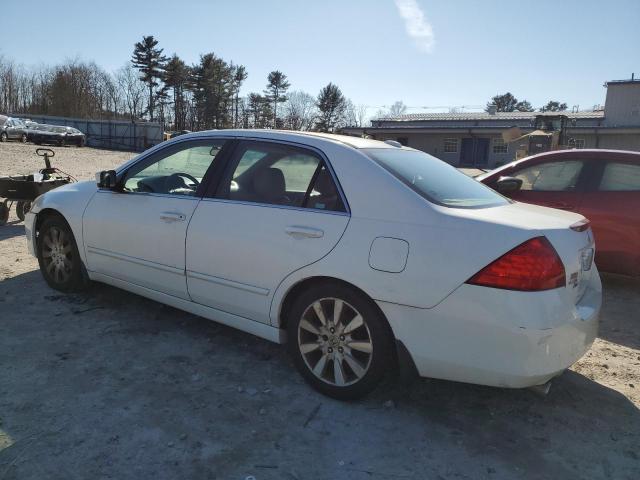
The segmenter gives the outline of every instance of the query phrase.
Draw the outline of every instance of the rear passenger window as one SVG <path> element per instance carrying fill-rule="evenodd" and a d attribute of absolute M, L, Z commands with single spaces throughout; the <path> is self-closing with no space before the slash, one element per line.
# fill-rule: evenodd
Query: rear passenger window
<path fill-rule="evenodd" d="M 575 189 L 581 171 L 583 167 L 583 161 L 561 161 L 559 162 L 550 162 L 532 166 L 516 172 L 513 176 L 523 181 L 521 190 L 526 191 L 570 191 Z"/>
<path fill-rule="evenodd" d="M 243 142 L 238 147 L 231 162 L 234 167 L 229 179 L 223 185 L 218 196 L 234 200 L 267 204 L 328 210 L 345 210 L 334 181 L 321 158 L 311 151 L 287 145 L 265 142 Z"/>
<path fill-rule="evenodd" d="M 599 190 L 604 191 L 640 191 L 640 165 L 621 163 L 608 163 L 604 170 L 600 185 Z"/>

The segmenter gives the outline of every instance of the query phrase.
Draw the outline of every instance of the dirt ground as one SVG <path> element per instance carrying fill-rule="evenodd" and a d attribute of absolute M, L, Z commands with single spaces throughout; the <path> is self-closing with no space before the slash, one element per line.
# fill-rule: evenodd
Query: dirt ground
<path fill-rule="evenodd" d="M 62 295 L 48 288 L 38 272 L 36 260 L 27 254 L 23 225 L 12 216 L 10 224 L 0 228 L 0 480 L 113 478 L 118 479 L 412 479 L 640 479 L 640 282 L 604 275 L 605 296 L 600 336 L 589 353 L 556 381 L 546 399 L 524 392 L 423 379 L 408 383 L 390 381 L 363 401 L 342 403 L 320 396 L 303 383 L 281 346 L 107 286 L 96 285 L 85 295 Z M 82 178 L 92 178 L 95 171 L 115 166 L 134 154 L 58 147 L 53 164 Z M 0 175 L 33 171 L 41 164 L 30 145 L 0 144 Z"/>

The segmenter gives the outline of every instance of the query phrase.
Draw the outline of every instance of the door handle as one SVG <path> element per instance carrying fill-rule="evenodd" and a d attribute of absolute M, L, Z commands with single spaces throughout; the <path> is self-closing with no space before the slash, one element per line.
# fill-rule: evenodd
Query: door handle
<path fill-rule="evenodd" d="M 290 226 L 285 228 L 285 232 L 290 236 L 297 239 L 310 238 L 320 238 L 324 236 L 324 231 L 319 229 L 309 227 L 299 226 Z"/>
<path fill-rule="evenodd" d="M 186 219 L 186 215 L 181 213 L 175 212 L 162 212 L 160 215 L 160 219 L 166 222 L 170 222 L 185 221 Z"/>

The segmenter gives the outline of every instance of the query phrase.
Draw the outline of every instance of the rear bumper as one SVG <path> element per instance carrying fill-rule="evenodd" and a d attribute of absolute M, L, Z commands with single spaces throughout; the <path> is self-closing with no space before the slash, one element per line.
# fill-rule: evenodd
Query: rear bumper
<path fill-rule="evenodd" d="M 561 373 L 585 354 L 597 335 L 602 292 L 599 276 L 596 269 L 579 304 L 574 305 L 566 288 L 540 292 L 514 292 L 464 284 L 437 306 L 430 309 L 420 309 L 382 302 L 377 302 L 387 317 L 397 339 L 403 342 L 410 354 L 421 376 L 508 388 L 520 388 L 542 384 Z"/>

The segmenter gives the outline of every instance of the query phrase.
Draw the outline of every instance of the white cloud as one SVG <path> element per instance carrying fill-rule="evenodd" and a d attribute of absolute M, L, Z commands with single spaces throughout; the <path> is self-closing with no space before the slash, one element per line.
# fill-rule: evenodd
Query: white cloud
<path fill-rule="evenodd" d="M 394 0 L 399 13 L 405 24 L 405 28 L 408 35 L 412 38 L 419 49 L 427 53 L 432 52 L 435 41 L 433 30 L 431 25 L 426 18 L 424 12 L 418 4 L 416 0 Z"/>

